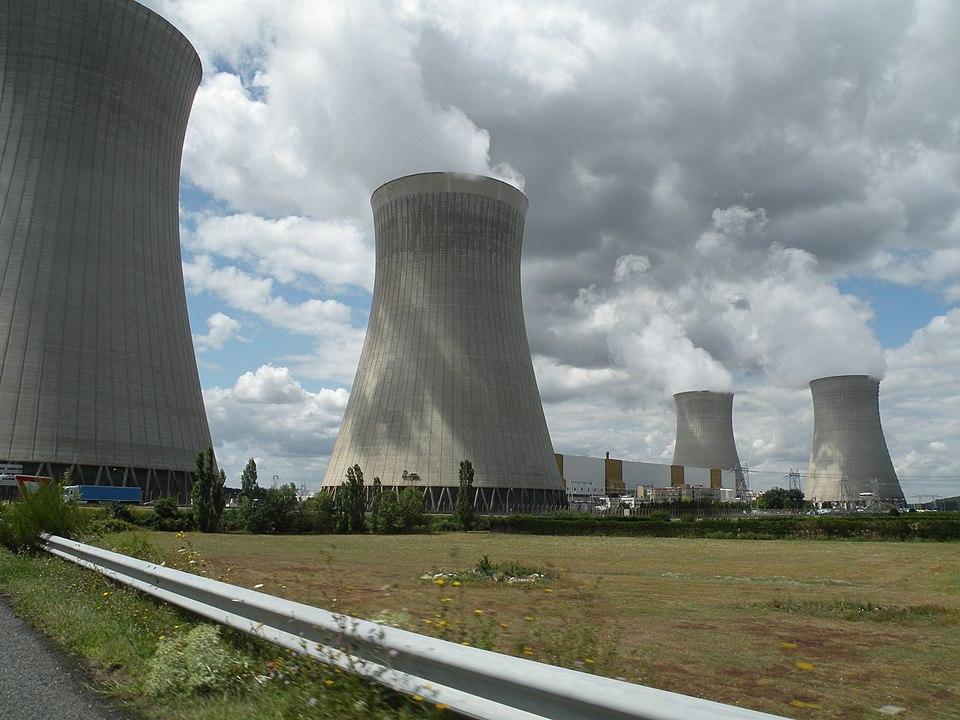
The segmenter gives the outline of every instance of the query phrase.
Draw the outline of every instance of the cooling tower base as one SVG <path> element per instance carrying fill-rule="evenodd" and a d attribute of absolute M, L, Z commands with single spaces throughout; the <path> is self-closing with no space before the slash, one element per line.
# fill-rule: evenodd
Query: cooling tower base
<path fill-rule="evenodd" d="M 560 490 L 552 490 L 517 488 L 485 488 L 475 488 L 474 507 L 477 512 L 489 514 L 529 513 L 549 512 L 568 508 L 565 491 Z M 453 511 L 459 492 L 459 486 L 409 486 L 381 486 L 381 492 L 391 492 L 397 494 L 408 487 L 413 487 L 423 493 L 425 511 L 433 513 L 448 513 Z M 373 497 L 373 486 L 365 486 L 368 510 L 371 506 Z M 336 493 L 337 486 L 326 486 L 322 489 Z"/>
<path fill-rule="evenodd" d="M 59 482 L 65 473 L 69 473 L 69 484 L 138 487 L 142 488 L 142 502 L 151 502 L 162 497 L 174 497 L 182 506 L 189 502 L 194 476 L 194 471 L 122 466 L 111 465 L 71 464 L 43 462 L 21 462 L 12 460 L 1 464 L 22 465 L 22 475 L 50 477 Z"/>

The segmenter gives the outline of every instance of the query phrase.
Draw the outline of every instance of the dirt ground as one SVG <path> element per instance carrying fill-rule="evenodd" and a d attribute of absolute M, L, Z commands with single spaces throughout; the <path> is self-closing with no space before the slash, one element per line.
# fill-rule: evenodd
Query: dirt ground
<path fill-rule="evenodd" d="M 153 533 L 150 539 L 168 550 L 193 549 L 215 577 L 326 608 L 541 661 L 797 718 L 960 718 L 960 548 L 957 544 L 699 540 L 656 538 L 552 537 L 477 533 L 397 536 L 262 536 Z M 436 582 L 422 575 L 469 570 L 485 554 L 495 563 L 514 561 L 556 577 L 545 581 L 513 584 L 467 579 Z"/>

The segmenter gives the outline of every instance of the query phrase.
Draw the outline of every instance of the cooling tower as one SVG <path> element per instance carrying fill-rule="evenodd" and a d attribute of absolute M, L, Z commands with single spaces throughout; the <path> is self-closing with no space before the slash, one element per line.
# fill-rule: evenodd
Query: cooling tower
<path fill-rule="evenodd" d="M 741 468 L 734 438 L 732 419 L 733 393 L 700 390 L 674 394 L 677 422 L 676 439 L 673 464 L 701 468 L 714 468 L 737 471 Z"/>
<path fill-rule="evenodd" d="M 72 483 L 141 485 L 147 498 L 170 494 L 186 500 L 196 451 L 210 444 L 186 308 L 178 232 L 179 170 L 185 127 L 202 71 L 198 55 L 179 31 L 152 11 L 129 0 L 3 0 L 0 11 L 0 261 L 0 459 L 22 464 L 25 472 L 58 475 L 70 469 Z"/>
<path fill-rule="evenodd" d="M 350 465 L 360 464 L 369 485 L 377 475 L 385 488 L 412 486 L 423 488 L 428 507 L 434 510 L 450 509 L 457 495 L 459 461 L 469 459 L 475 468 L 475 507 L 485 511 L 536 510 L 565 506 L 565 499 L 537 388 L 524 323 L 520 282 L 521 246 L 527 200 L 518 189 L 492 178 L 446 173 L 424 173 L 387 182 L 372 195 L 376 237 L 376 271 L 371 314 L 353 388 L 323 485 L 340 486 Z"/>
<path fill-rule="evenodd" d="M 820 378 L 810 382 L 814 411 L 814 432 L 811 456 L 804 484 L 804 492 L 807 500 L 819 503 L 827 501 L 849 503 L 859 500 L 860 493 L 874 493 L 883 501 L 903 501 L 903 494 L 884 439 L 879 412 L 879 380 L 861 374 Z"/>

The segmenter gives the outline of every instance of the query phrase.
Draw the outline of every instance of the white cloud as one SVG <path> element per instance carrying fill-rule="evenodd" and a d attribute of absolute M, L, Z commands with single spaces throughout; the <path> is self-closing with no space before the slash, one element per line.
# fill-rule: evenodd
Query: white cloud
<path fill-rule="evenodd" d="M 960 416 L 956 411 L 960 401 L 960 309 L 954 309 L 943 315 L 935 317 L 914 333 L 909 341 L 902 346 L 888 351 L 889 370 L 886 379 L 881 385 L 881 408 L 886 439 L 907 496 L 923 487 L 942 495 L 960 495 Z"/>
<path fill-rule="evenodd" d="M 322 389 L 315 393 L 304 389 L 287 368 L 264 365 L 239 377 L 233 387 L 224 388 L 214 387 L 204 391 L 204 399 L 220 464 L 226 471 L 231 485 L 239 485 L 238 477 L 248 457 L 257 457 L 262 485 L 275 473 L 284 482 L 306 483 L 313 488 L 319 483 L 348 399 L 348 393 L 342 389 Z"/>
<path fill-rule="evenodd" d="M 599 329 L 606 335 L 614 363 L 630 371 L 634 386 L 663 388 L 671 393 L 694 389 L 729 390 L 732 386 L 731 369 L 783 386 L 800 387 L 816 376 L 861 372 L 882 378 L 885 368 L 882 351 L 868 324 L 870 310 L 853 297 L 843 295 L 820 273 L 816 259 L 805 251 L 772 244 L 763 234 L 768 222 L 765 211 L 735 206 L 714 211 L 712 226 L 700 235 L 681 270 L 675 267 L 651 269 L 647 259 L 623 255 L 614 266 L 615 283 L 606 293 L 595 289 L 582 289 L 577 301 L 582 308 L 570 326 L 559 324 L 554 332 L 563 336 Z"/>
<path fill-rule="evenodd" d="M 195 231 L 184 240 L 195 252 L 215 255 L 252 266 L 258 273 L 271 277 L 282 283 L 293 283 L 303 278 L 320 280 L 324 288 L 338 289 L 351 284 L 371 292 L 373 284 L 374 255 L 356 224 L 351 222 L 326 221 L 320 222 L 303 217 L 289 216 L 273 220 L 246 213 L 240 213 L 227 216 L 204 215 L 198 220 Z"/>
<path fill-rule="evenodd" d="M 350 308 L 335 300 L 310 299 L 299 303 L 292 303 L 273 293 L 274 281 L 270 278 L 257 277 L 232 266 L 216 267 L 208 256 L 198 256 L 191 262 L 183 262 L 184 277 L 187 288 L 192 293 L 211 292 L 232 307 L 262 317 L 278 327 L 298 334 L 322 336 L 350 331 Z"/>
<path fill-rule="evenodd" d="M 241 323 L 221 312 L 216 312 L 207 318 L 208 333 L 201 335 L 194 334 L 194 341 L 198 351 L 217 350 L 221 348 L 232 339 L 243 339 L 238 335 Z"/>
<path fill-rule="evenodd" d="M 196 97 L 185 145 L 183 172 L 193 183 L 238 208 L 271 216 L 367 217 L 369 192 L 383 182 L 399 175 L 439 169 L 498 175 L 517 183 L 523 178 L 508 164 L 491 162 L 489 133 L 474 123 L 460 108 L 427 93 L 416 52 L 421 30 L 402 7 L 375 3 L 303 3 L 275 0 L 247 3 L 174 1 L 160 2 L 163 12 L 183 26 L 207 62 L 205 79 Z M 225 58 L 231 66 L 217 67 Z"/>

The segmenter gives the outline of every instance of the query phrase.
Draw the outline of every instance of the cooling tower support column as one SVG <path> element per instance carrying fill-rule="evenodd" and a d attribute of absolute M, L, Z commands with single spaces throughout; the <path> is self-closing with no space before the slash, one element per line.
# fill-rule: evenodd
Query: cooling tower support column
<path fill-rule="evenodd" d="M 674 394 L 677 424 L 675 450 L 672 464 L 703 468 L 716 468 L 734 471 L 740 471 L 740 463 L 734 439 L 732 417 L 733 393 L 702 390 Z"/>
<path fill-rule="evenodd" d="M 70 469 L 73 482 L 143 486 L 147 499 L 169 494 L 187 499 L 196 451 L 211 444 L 187 316 L 178 233 L 179 170 L 185 127 L 201 74 L 199 57 L 184 36 L 156 13 L 130 0 L 3 0 L 0 9 L 0 317 L 0 460 L 22 464 L 26 473 L 58 474 Z"/>
<path fill-rule="evenodd" d="M 805 499 L 816 503 L 835 502 L 852 505 L 865 497 L 902 504 L 904 497 L 886 445 L 879 414 L 879 380 L 861 375 L 822 377 L 810 382 L 814 411 L 814 431 L 811 455 L 804 486 Z"/>
<path fill-rule="evenodd" d="M 521 244 L 527 200 L 518 189 L 492 178 L 444 173 L 428 173 L 401 178 L 381 186 L 372 196 L 376 235 L 376 272 L 372 307 L 361 358 L 347 408 L 324 481 L 326 487 L 340 486 L 348 467 L 359 463 L 369 485 L 377 475 L 388 492 L 406 486 L 421 487 L 432 510 L 450 509 L 457 495 L 459 461 L 469 459 L 475 468 L 476 508 L 492 512 L 550 509 L 565 506 L 565 496 L 552 449 L 533 370 L 524 323 L 520 283 Z"/>

